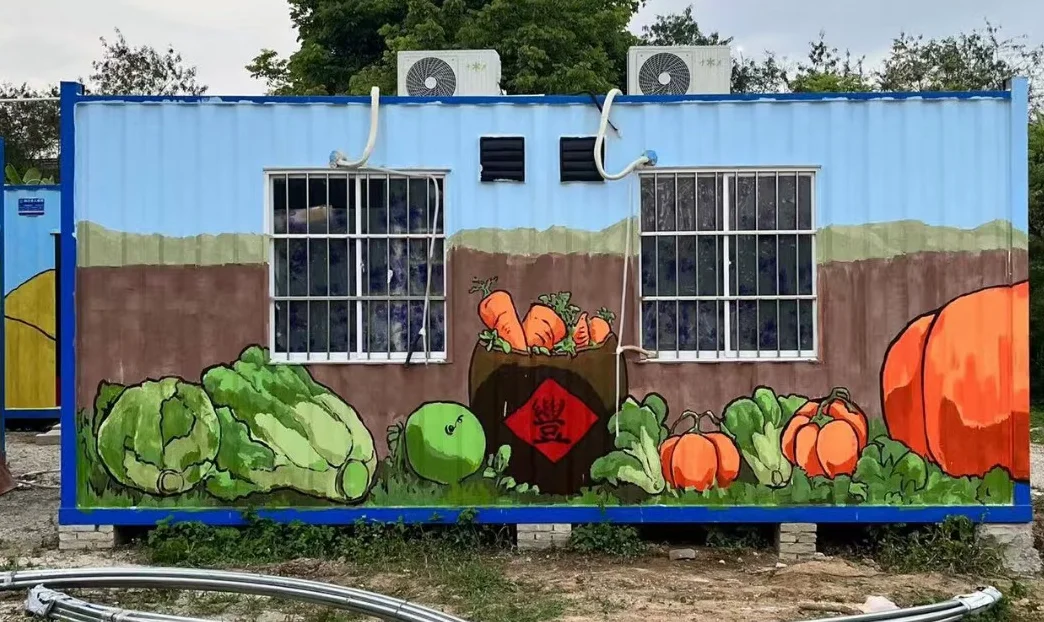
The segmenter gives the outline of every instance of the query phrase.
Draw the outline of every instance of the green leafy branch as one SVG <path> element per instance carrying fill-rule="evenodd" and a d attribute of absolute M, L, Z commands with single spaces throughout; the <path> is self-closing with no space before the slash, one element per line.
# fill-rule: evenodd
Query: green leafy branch
<path fill-rule="evenodd" d="M 26 170 L 24 174 L 20 174 L 17 169 L 13 164 L 8 164 L 5 168 L 5 175 L 6 183 L 12 185 L 54 185 L 55 181 L 53 177 L 43 177 L 38 169 L 31 167 Z"/>

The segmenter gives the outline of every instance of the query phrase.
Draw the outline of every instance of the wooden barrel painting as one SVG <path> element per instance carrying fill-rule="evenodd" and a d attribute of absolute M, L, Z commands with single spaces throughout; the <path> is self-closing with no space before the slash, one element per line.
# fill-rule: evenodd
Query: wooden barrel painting
<path fill-rule="evenodd" d="M 541 296 L 521 320 L 507 291 L 491 289 L 495 279 L 476 283 L 475 290 L 484 293 L 478 311 L 487 329 L 481 333 L 471 358 L 469 382 L 470 407 L 483 426 L 490 452 L 503 445 L 511 446 L 511 459 L 506 472 L 517 482 L 537 486 L 543 493 L 571 495 L 590 485 L 591 463 L 613 447 L 607 422 L 615 411 L 617 390 L 616 350 L 618 343 L 610 325 L 615 316 L 603 307 L 593 318 L 571 303 L 568 291 Z M 621 365 L 619 395 L 627 396 L 626 368 Z"/>

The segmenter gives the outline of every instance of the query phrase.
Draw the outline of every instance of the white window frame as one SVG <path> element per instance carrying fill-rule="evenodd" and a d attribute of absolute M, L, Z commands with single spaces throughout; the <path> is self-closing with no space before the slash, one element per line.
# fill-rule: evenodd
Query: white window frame
<path fill-rule="evenodd" d="M 445 207 L 449 171 L 444 169 L 400 169 L 408 175 L 397 175 L 374 169 L 340 170 L 325 168 L 267 168 L 263 170 L 264 188 L 264 230 L 267 238 L 268 274 L 269 352 L 273 363 L 317 364 L 329 363 L 346 364 L 405 364 L 408 352 L 370 352 L 363 349 L 361 336 L 363 332 L 363 303 L 367 301 L 411 301 L 418 297 L 386 294 L 378 295 L 362 295 L 364 277 L 361 241 L 377 239 L 394 240 L 442 240 L 442 294 L 428 296 L 429 302 L 441 302 L 443 306 L 443 348 L 437 351 L 429 350 L 429 335 L 422 335 L 419 348 L 412 353 L 411 363 L 446 363 L 449 344 L 448 263 L 448 237 L 445 232 L 447 219 Z M 276 296 L 275 268 L 276 264 L 276 241 L 285 239 L 356 239 L 354 265 L 355 275 L 355 291 L 346 296 Z M 327 177 L 327 201 L 329 205 L 329 178 L 334 177 L 347 177 L 347 183 L 355 183 L 354 205 L 355 219 L 353 233 L 274 233 L 273 179 L 283 176 Z M 436 200 L 443 224 L 440 230 L 424 233 L 391 233 L 388 226 L 385 233 L 359 233 L 364 215 L 362 185 L 372 178 L 403 179 L 423 179 L 430 195 L 434 188 L 429 179 L 436 178 L 442 187 Z M 276 302 L 296 300 L 345 300 L 354 307 L 357 339 L 348 352 L 327 351 L 321 352 L 282 352 L 276 350 Z M 390 192 L 386 192 L 386 200 L 390 201 Z M 390 220 L 390 204 L 386 208 Z M 286 342 L 289 349 L 289 334 Z"/>
<path fill-rule="evenodd" d="M 648 350 L 655 354 L 642 362 L 813 362 L 819 360 L 819 321 L 817 235 L 817 186 L 821 172 L 818 166 L 758 166 L 754 167 L 701 167 L 657 168 L 639 173 L 639 189 L 642 178 L 654 178 L 665 175 L 675 175 L 675 190 L 678 176 L 696 176 L 695 196 L 698 205 L 699 174 L 722 174 L 720 191 L 722 195 L 722 229 L 712 231 L 642 231 L 641 194 L 639 190 L 635 199 L 638 203 L 638 226 L 640 238 L 683 235 L 723 237 L 722 264 L 725 274 L 723 295 L 711 296 L 642 296 L 642 252 L 640 243 L 638 248 L 637 311 L 638 320 L 637 331 L 639 344 L 644 341 L 643 303 L 657 301 L 713 301 L 724 303 L 723 323 L 718 330 L 725 330 L 723 350 L 678 350 L 668 350 Z M 811 236 L 811 294 L 738 296 L 730 293 L 730 278 L 733 269 L 730 259 L 730 242 L 739 235 L 800 235 Z M 777 202 L 779 194 L 778 175 L 810 176 L 810 225 L 808 229 L 791 229 L 731 230 L 729 182 L 731 178 L 760 174 L 777 175 L 776 186 Z M 737 350 L 733 345 L 730 307 L 737 302 L 766 300 L 791 301 L 811 301 L 812 313 L 811 349 L 787 350 L 760 350 L 760 333 L 757 350 Z M 800 349 L 800 305 L 798 305 L 798 346 Z M 779 325 L 777 310 L 777 346 Z"/>

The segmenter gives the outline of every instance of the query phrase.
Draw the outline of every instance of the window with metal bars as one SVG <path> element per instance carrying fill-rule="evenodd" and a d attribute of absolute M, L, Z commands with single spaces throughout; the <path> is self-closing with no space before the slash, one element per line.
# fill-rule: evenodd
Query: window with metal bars
<path fill-rule="evenodd" d="M 446 354 L 446 256 L 444 222 L 444 173 L 417 172 L 417 178 L 371 172 L 267 171 L 267 229 L 270 235 L 270 333 L 272 360 L 302 362 L 389 362 L 445 360 Z"/>
<path fill-rule="evenodd" d="M 641 285 L 640 323 L 642 348 L 656 352 L 658 360 L 708 360 L 811 359 L 817 356 L 817 310 L 815 256 L 815 169 L 776 168 L 770 169 L 715 170 L 697 169 L 643 173 L 640 177 Z"/>

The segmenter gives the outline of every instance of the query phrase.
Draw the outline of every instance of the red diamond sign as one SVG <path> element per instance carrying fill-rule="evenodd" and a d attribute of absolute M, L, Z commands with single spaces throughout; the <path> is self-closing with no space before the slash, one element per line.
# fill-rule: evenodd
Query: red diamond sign
<path fill-rule="evenodd" d="M 597 415 L 581 400 L 569 392 L 553 379 L 549 378 L 544 380 L 525 403 L 505 419 L 505 423 L 515 435 L 538 450 L 553 463 L 557 463 L 576 445 L 598 420 Z"/>

